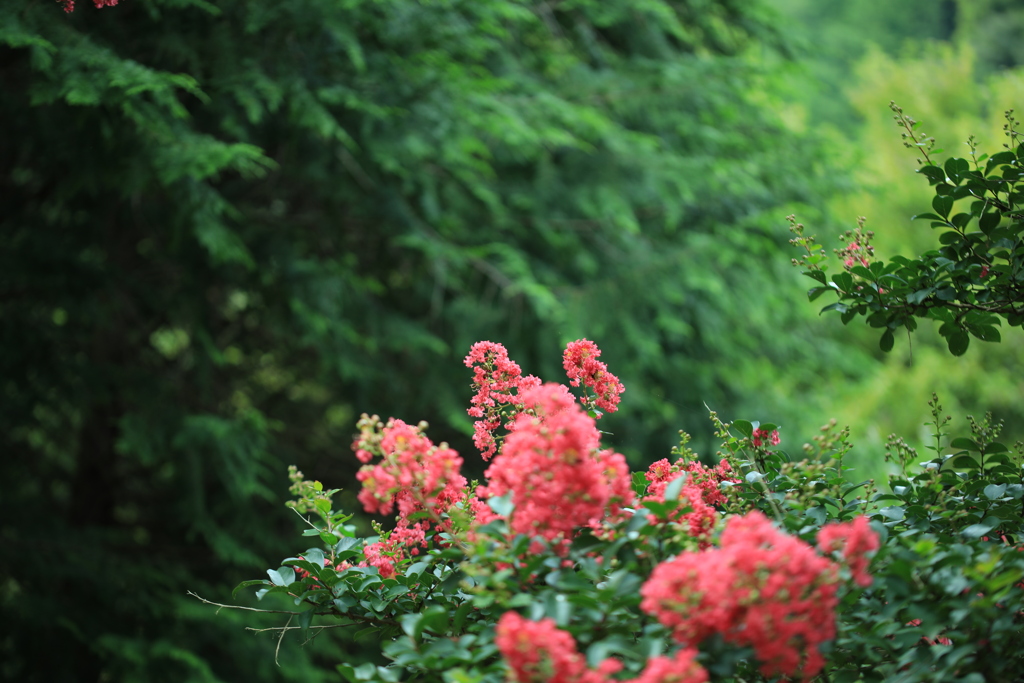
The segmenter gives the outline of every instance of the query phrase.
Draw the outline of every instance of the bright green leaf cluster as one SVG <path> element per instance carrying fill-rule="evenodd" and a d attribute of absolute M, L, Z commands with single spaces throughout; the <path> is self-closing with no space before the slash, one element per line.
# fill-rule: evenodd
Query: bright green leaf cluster
<path fill-rule="evenodd" d="M 951 354 L 958 357 L 967 351 L 971 338 L 997 343 L 1001 338 L 998 328 L 1003 320 L 1013 328 L 1024 324 L 1024 206 L 1024 141 L 1011 110 L 1006 113 L 1007 150 L 992 155 L 979 154 L 972 138 L 970 159 L 949 158 L 942 166 L 932 161 L 932 140 L 917 132 L 918 123 L 906 116 L 898 106 L 892 105 L 897 123 L 904 128 L 904 144 L 921 152 L 923 164 L 919 170 L 933 188 L 932 212 L 920 213 L 913 218 L 928 220 L 937 231 L 940 247 L 912 259 L 897 255 L 887 262 L 871 260 L 870 233 L 846 233 L 848 243 L 840 253 L 844 270 L 827 278 L 824 254 L 812 237 L 803 237 L 803 227 L 790 216 L 793 243 L 808 252 L 798 263 L 807 269 L 803 272 L 819 284 L 808 292 L 811 301 L 827 292 L 835 292 L 838 300 L 821 310 L 839 312 L 844 323 L 863 315 L 870 326 L 882 329 L 881 350 L 891 351 L 898 329 L 915 330 L 919 318 L 935 320 Z"/>

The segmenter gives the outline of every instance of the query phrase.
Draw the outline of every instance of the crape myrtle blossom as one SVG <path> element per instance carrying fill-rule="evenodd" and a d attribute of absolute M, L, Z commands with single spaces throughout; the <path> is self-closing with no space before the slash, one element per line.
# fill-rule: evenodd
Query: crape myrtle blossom
<path fill-rule="evenodd" d="M 751 439 L 752 445 L 756 447 L 762 447 L 766 443 L 773 446 L 778 445 L 781 440 L 778 430 L 773 430 L 769 433 L 766 429 L 757 428 L 752 431 Z"/>
<path fill-rule="evenodd" d="M 664 503 L 669 483 L 681 477 L 686 478 L 677 499 L 683 503 L 677 510 L 668 513 L 667 519 L 655 514 L 649 515 L 651 524 L 666 522 L 683 523 L 687 525 L 689 535 L 700 540 L 704 548 L 710 545 L 710 536 L 719 518 L 714 506 L 726 504 L 727 500 L 721 489 L 721 482 L 740 482 L 732 474 L 732 468 L 724 458 L 715 468 L 708 468 L 698 461 L 670 463 L 665 458 L 652 464 L 644 475 L 649 483 L 643 502 L 650 501 Z"/>
<path fill-rule="evenodd" d="M 464 360 L 466 367 L 472 368 L 474 373 L 473 386 L 476 391 L 467 414 L 478 419 L 474 425 L 474 443 L 481 452 L 484 460 L 489 460 L 499 448 L 495 433 L 500 427 L 511 428 L 515 417 L 522 409 L 522 393 L 541 384 L 538 378 L 531 376 L 523 376 L 520 366 L 510 359 L 504 345 L 486 341 L 475 343 Z"/>
<path fill-rule="evenodd" d="M 599 418 L 601 410 L 608 412 L 615 412 L 620 401 L 620 394 L 625 391 L 625 387 L 616 376 L 608 372 L 606 364 L 596 359 L 602 353 L 595 343 L 585 339 L 581 339 L 568 344 L 563 354 L 563 365 L 572 386 L 577 387 L 581 385 L 594 391 L 595 398 L 585 397 L 582 402 L 589 408 L 595 408 L 595 416 Z"/>
<path fill-rule="evenodd" d="M 858 516 L 850 522 L 829 524 L 820 529 L 817 535 L 818 548 L 825 553 L 840 551 L 856 583 L 863 587 L 868 587 L 873 581 L 867 570 L 870 561 L 868 554 L 878 550 L 880 542 L 878 535 L 871 529 L 866 517 Z"/>
<path fill-rule="evenodd" d="M 580 653 L 571 634 L 557 628 L 553 619 L 547 618 L 535 622 L 526 619 L 515 612 L 505 612 L 497 623 L 495 643 L 510 669 L 509 679 L 514 683 L 616 683 L 612 675 L 621 670 L 622 664 L 614 659 L 604 659 L 595 670 L 588 668 L 585 657 Z M 622 683 L 706 683 L 709 674 L 696 662 L 697 651 L 685 648 L 678 651 L 674 657 L 653 657 L 639 677 L 626 680 Z"/>
<path fill-rule="evenodd" d="M 378 567 L 382 576 L 389 578 L 395 574 L 394 563 L 404 557 L 404 549 L 409 546 L 414 556 L 426 540 L 426 535 L 435 527 L 447 528 L 447 521 L 442 517 L 450 508 L 464 498 L 467 481 L 460 473 L 462 458 L 446 444 L 436 446 L 422 433 L 425 423 L 415 427 L 397 419 L 392 419 L 382 426 L 379 418 L 364 415 L 359 422 L 360 432 L 352 445 L 358 459 L 365 463 L 356 476 L 363 485 L 358 497 L 367 513 L 389 515 L 397 506 L 398 516 L 396 527 L 385 539 L 366 547 L 365 555 L 369 564 Z M 428 514 L 413 522 L 413 516 L 423 512 Z M 374 457 L 382 458 L 378 464 L 369 464 Z"/>
<path fill-rule="evenodd" d="M 501 447 L 498 430 L 503 427 L 510 430 L 515 428 L 515 418 L 524 410 L 523 397 L 526 392 L 539 386 L 542 381 L 531 375 L 524 376 L 519 365 L 510 359 L 504 345 L 482 340 L 473 345 L 463 363 L 474 370 L 473 385 L 475 391 L 468 414 L 477 419 L 474 424 L 474 443 L 481 452 L 484 460 L 489 460 Z M 601 352 L 594 342 L 583 339 L 569 343 L 563 354 L 563 365 L 572 386 L 582 386 L 594 392 L 594 396 L 587 394 L 580 400 L 598 419 L 602 412 L 616 412 L 624 387 L 617 377 L 608 372 L 606 364 L 596 360 Z"/>
<path fill-rule="evenodd" d="M 715 633 L 720 634 L 726 641 L 753 648 L 766 676 L 784 675 L 811 678 L 825 666 L 819 646 L 835 637 L 835 613 L 837 605 L 838 566 L 815 552 L 809 545 L 776 529 L 762 513 L 756 511 L 730 518 L 721 536 L 719 548 L 698 552 L 685 552 L 657 566 L 641 590 L 641 608 L 656 617 L 683 644 L 692 648 Z M 858 541 L 858 550 L 873 546 L 871 541 Z M 850 526 L 851 535 L 859 535 L 861 527 L 858 523 L 855 534 Z"/>
<path fill-rule="evenodd" d="M 514 509 L 509 524 L 513 533 L 544 537 L 549 540 L 568 539 L 576 528 L 600 523 L 606 516 L 614 516 L 633 501 L 629 471 L 623 455 L 599 448 L 599 435 L 593 419 L 583 412 L 565 386 L 549 383 L 528 391 L 523 396 L 524 411 L 519 414 L 501 452 L 486 471 L 488 484 L 477 492 L 480 499 L 511 493 Z"/>

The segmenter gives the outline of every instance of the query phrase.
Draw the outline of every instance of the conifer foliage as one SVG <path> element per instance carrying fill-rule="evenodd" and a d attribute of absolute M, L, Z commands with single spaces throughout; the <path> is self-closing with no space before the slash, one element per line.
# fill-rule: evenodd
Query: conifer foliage
<path fill-rule="evenodd" d="M 761 229 L 778 221 L 779 205 L 811 194 L 801 147 L 748 91 L 763 84 L 751 51 L 770 51 L 776 42 L 770 19 L 756 3 L 736 0 L 583 0 L 563 3 L 466 0 L 426 3 L 409 0 L 129 0 L 105 8 L 24 0 L 0 4 L 0 348 L 0 539 L 0 599 L 15 628 L 0 638 L 0 676 L 14 680 L 319 680 L 308 648 L 283 651 L 281 670 L 265 666 L 272 641 L 249 638 L 229 614 L 212 621 L 183 595 L 187 587 L 213 595 L 278 549 L 280 531 L 257 521 L 281 502 L 277 476 L 288 462 L 333 461 L 334 481 L 351 487 L 359 464 L 344 449 L 358 410 L 428 418 L 468 445 L 472 427 L 464 412 L 456 360 L 476 338 L 503 338 L 526 360 L 574 336 L 611 337 L 604 350 L 628 376 L 652 388 L 623 419 L 621 436 L 638 451 L 658 428 L 701 414 L 704 399 L 722 407 L 737 396 L 737 378 L 803 350 L 773 339 L 779 318 L 764 319 L 765 303 L 734 294 L 739 278 L 766 296 L 784 289 L 767 254 L 785 247 Z M 723 339 L 730 320 L 743 320 L 765 331 Z M 658 389 L 688 388 L 674 403 L 660 403 Z M 739 252 L 755 255 L 740 273 L 733 265 Z"/>

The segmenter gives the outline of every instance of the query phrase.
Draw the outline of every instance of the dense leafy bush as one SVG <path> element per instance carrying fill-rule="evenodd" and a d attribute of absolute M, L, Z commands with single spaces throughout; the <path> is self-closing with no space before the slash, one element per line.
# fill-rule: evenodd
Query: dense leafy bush
<path fill-rule="evenodd" d="M 563 367 L 585 395 L 577 402 L 568 387 L 525 376 L 500 345 L 481 341 L 467 357 L 478 390 L 469 413 L 478 418 L 477 444 L 491 461 L 483 486 L 460 476 L 461 457 L 444 444 L 432 445 L 421 426 L 364 416 L 354 447 L 362 463 L 360 500 L 370 512 L 399 512 L 396 527 L 362 539 L 331 504 L 332 492 L 292 471 L 295 510 L 308 516 L 305 535 L 319 542 L 239 588 L 258 586 L 261 599 L 280 594 L 292 605 L 281 635 L 292 629 L 310 635 L 335 627 L 380 635 L 386 663 L 338 667 L 348 681 L 444 680 L 448 683 L 479 681 L 671 681 L 811 679 L 847 681 L 1015 681 L 1024 666 L 1024 555 L 1021 551 L 1024 443 L 1013 452 L 998 442 L 999 424 L 972 421 L 972 436 L 949 441 L 938 399 L 933 400 L 934 457 L 919 465 L 916 452 L 895 438 L 888 454 L 900 471 L 883 486 L 847 481 L 848 434 L 830 425 L 796 460 L 780 449 L 778 426 L 738 420 L 729 424 L 711 415 L 722 443 L 716 466 L 702 464 L 683 438 L 673 455 L 629 476 L 622 456 L 600 447 L 596 420 L 614 409 L 623 387 L 598 359 L 598 347 L 583 339 L 566 348 Z"/>

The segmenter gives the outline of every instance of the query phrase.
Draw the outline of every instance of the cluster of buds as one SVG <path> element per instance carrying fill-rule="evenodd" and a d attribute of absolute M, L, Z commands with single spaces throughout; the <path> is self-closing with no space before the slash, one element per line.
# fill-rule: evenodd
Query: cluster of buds
<path fill-rule="evenodd" d="M 799 259 L 791 259 L 792 265 L 810 270 L 816 270 L 820 271 L 826 269 L 823 264 L 827 257 L 824 249 L 816 243 L 815 235 L 804 236 L 804 224 L 796 222 L 796 216 L 792 214 L 786 217 L 790 225 L 789 231 L 796 236 L 788 242 L 794 246 L 803 249 L 806 253 Z"/>
<path fill-rule="evenodd" d="M 918 159 L 918 163 L 932 165 L 929 152 L 938 153 L 942 150 L 934 150 L 935 139 L 918 132 L 916 130 L 920 123 L 903 113 L 903 109 L 891 100 L 889 106 L 894 114 L 893 118 L 897 125 L 905 130 L 901 135 L 905 147 L 918 150 L 922 155 L 923 159 Z"/>
<path fill-rule="evenodd" d="M 836 249 L 835 252 L 843 263 L 844 267 L 848 271 L 858 265 L 868 267 L 874 255 L 874 247 L 870 244 L 875 234 L 871 231 L 864 231 L 864 226 L 866 218 L 862 216 L 857 219 L 857 227 L 853 230 L 848 230 L 838 238 L 846 245 L 841 249 Z"/>

